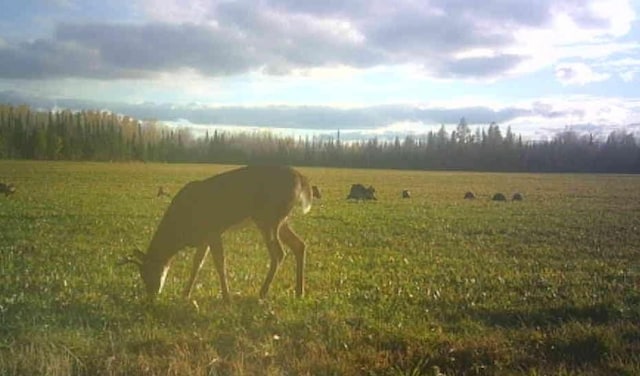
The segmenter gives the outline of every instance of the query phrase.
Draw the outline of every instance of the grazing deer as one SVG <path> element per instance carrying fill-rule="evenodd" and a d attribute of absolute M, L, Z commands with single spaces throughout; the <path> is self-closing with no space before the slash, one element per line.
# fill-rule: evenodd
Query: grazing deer
<path fill-rule="evenodd" d="M 301 202 L 303 214 L 311 210 L 312 192 L 308 179 L 292 168 L 279 166 L 248 166 L 220 174 L 201 181 L 188 182 L 177 194 L 166 211 L 151 241 L 146 255 L 138 250 L 120 263 L 131 262 L 137 264 L 147 291 L 152 298 L 161 292 L 172 258 L 183 248 L 188 246 L 197 247 L 190 278 L 183 293 L 186 297 L 190 297 L 198 273 L 210 249 L 219 278 L 222 296 L 225 301 L 230 300 L 222 241 L 222 233 L 249 220 L 253 221 L 262 233 L 270 255 L 270 267 L 260 291 L 260 298 L 266 297 L 271 283 L 284 257 L 282 242 L 293 251 L 296 261 L 296 296 L 304 296 L 304 281 L 305 243 L 292 231 L 287 222 L 287 218 L 297 202 Z"/>
<path fill-rule="evenodd" d="M 0 193 L 4 193 L 6 195 L 4 196 L 9 196 L 15 193 L 16 189 L 14 185 L 12 184 L 0 183 Z"/>

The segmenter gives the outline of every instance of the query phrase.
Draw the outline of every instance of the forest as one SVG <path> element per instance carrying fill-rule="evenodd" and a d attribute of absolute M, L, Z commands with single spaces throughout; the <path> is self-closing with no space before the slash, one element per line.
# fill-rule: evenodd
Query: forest
<path fill-rule="evenodd" d="M 227 132 L 217 130 L 213 127 L 203 135 L 196 135 L 191 129 L 173 127 L 154 120 L 141 120 L 104 111 L 73 111 L 69 110 L 47 111 L 33 110 L 29 106 L 0 105 L 0 159 L 176 162 L 248 164 L 253 163 L 269 163 L 308 166 L 432 170 L 447 170 L 525 172 L 579 172 L 640 173 L 640 147 L 633 133 L 625 130 L 612 131 L 605 139 L 590 134 L 581 134 L 568 128 L 546 141 L 524 141 L 508 127 L 504 132 L 496 122 L 472 130 L 463 116 L 455 129 L 448 132 L 443 124 L 438 131 L 387 140 L 373 138 L 352 142 L 343 142 L 338 131 L 335 136 L 288 137 L 266 132 Z"/>

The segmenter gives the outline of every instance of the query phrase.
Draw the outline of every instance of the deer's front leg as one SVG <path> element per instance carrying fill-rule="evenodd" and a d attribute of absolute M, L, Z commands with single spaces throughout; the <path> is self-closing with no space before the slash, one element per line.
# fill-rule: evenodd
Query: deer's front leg
<path fill-rule="evenodd" d="M 283 223 L 280 228 L 279 232 L 281 240 L 293 251 L 296 261 L 296 297 L 304 297 L 304 276 L 305 254 L 306 245 L 302 239 L 300 239 L 298 235 L 293 232 L 287 223 Z"/>
<path fill-rule="evenodd" d="M 190 298 L 197 276 L 204 263 L 204 260 L 209 250 L 209 245 L 202 245 L 197 248 L 197 252 L 194 256 L 192 269 L 190 278 L 187 284 L 183 293 L 186 298 Z"/>

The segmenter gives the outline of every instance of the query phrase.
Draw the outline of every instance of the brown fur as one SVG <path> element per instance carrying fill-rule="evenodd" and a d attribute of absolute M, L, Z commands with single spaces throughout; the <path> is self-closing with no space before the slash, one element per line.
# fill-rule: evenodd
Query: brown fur
<path fill-rule="evenodd" d="M 304 267 L 305 243 L 288 227 L 287 218 L 296 203 L 301 201 L 305 214 L 311 208 L 312 192 L 308 179 L 292 168 L 276 166 L 248 166 L 223 173 L 201 181 L 189 182 L 177 193 L 163 217 L 151 241 L 146 255 L 139 252 L 136 256 L 138 265 L 148 293 L 153 296 L 160 292 L 172 258 L 177 253 L 185 247 L 197 247 L 191 276 L 184 292 L 185 296 L 190 296 L 198 273 L 210 249 L 219 275 L 223 299 L 229 300 L 229 295 L 222 242 L 222 233 L 249 220 L 253 221 L 262 233 L 271 258 L 270 268 L 260 292 L 261 297 L 265 297 L 279 265 L 284 257 L 282 242 L 292 249 L 296 259 L 296 294 L 301 297 L 304 293 Z"/>

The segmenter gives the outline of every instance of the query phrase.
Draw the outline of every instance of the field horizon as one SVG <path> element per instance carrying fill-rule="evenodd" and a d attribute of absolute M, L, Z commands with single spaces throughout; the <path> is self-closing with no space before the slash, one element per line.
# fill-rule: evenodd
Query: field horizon
<path fill-rule="evenodd" d="M 496 374 L 633 375 L 640 371 L 640 176 L 615 174 L 511 173 L 387 170 L 305 167 L 296 168 L 322 189 L 322 196 L 306 216 L 294 209 L 291 225 L 308 245 L 305 298 L 294 298 L 295 259 L 288 254 L 264 301 L 257 297 L 270 261 L 263 240 L 253 225 L 223 236 L 232 301 L 224 304 L 212 260 L 207 259 L 190 302 L 180 296 L 189 275 L 194 249 L 185 249 L 175 257 L 163 292 L 153 304 L 147 301 L 135 266 L 115 264 L 134 249 L 145 250 L 171 197 L 156 197 L 160 185 L 173 196 L 185 183 L 237 167 L 228 165 L 192 164 L 4 161 L 0 162 L 0 182 L 16 184 L 16 194 L 0 198 L 0 375 L 125 375 L 203 375 L 492 375 Z M 378 200 L 362 202 L 345 200 L 353 183 L 375 186 Z M 506 203 L 490 200 L 497 191 L 507 195 Z M 509 200 L 516 191 L 524 196 L 523 202 Z M 476 200 L 463 200 L 466 191 L 475 192 Z M 402 189 L 411 191 L 411 199 L 401 198 Z"/>

